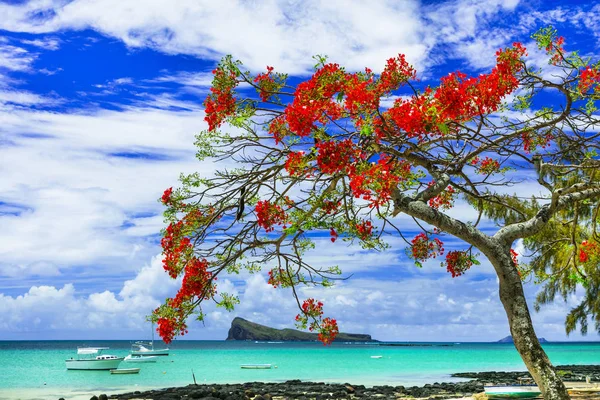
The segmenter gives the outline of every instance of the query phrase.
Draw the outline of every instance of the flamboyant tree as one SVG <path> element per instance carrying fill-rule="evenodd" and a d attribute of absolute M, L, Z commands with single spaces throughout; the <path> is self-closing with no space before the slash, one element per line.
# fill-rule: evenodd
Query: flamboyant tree
<path fill-rule="evenodd" d="M 187 332 L 185 320 L 194 311 L 202 318 L 201 303 L 209 299 L 230 310 L 239 301 L 234 296 L 216 291 L 218 274 L 268 269 L 268 282 L 275 287 L 291 288 L 299 307 L 297 325 L 317 331 L 322 342 L 330 343 L 338 332 L 336 320 L 323 316 L 323 304 L 315 299 L 298 299 L 297 285 L 330 285 L 340 274 L 339 268 L 309 265 L 303 256 L 312 249 L 320 232 L 331 239 L 357 242 L 367 249 L 387 249 L 385 238 L 396 234 L 404 238 L 416 229 L 399 226 L 395 217 L 401 212 L 413 218 L 421 233 L 405 239 L 409 255 L 417 265 L 436 257 L 453 277 L 462 275 L 486 257 L 499 278 L 499 293 L 517 349 L 546 399 L 569 398 L 564 386 L 536 338 L 521 281 L 532 276 L 546 284 L 538 299 L 540 304 L 582 288 L 587 296 L 567 317 L 567 330 L 573 330 L 579 323 L 585 332 L 589 314 L 599 321 L 600 305 L 598 300 L 600 247 L 598 232 L 600 185 L 598 167 L 595 103 L 600 97 L 600 66 L 563 49 L 563 40 L 549 27 L 533 35 L 539 46 L 547 52 L 553 75 L 527 67 L 527 51 L 519 42 L 496 53 L 496 66 L 488 73 L 473 77 L 457 72 L 442 77 L 438 85 L 417 90 L 416 72 L 402 54 L 389 60 L 379 75 L 368 68 L 355 74 L 318 56 L 313 76 L 291 87 L 286 76 L 270 67 L 256 76 L 242 70 L 241 63 L 225 57 L 215 70 L 211 92 L 205 101 L 207 130 L 198 136 L 198 156 L 229 165 L 209 177 L 197 173 L 182 177 L 180 189 L 167 189 L 162 198 L 168 225 L 163 236 L 164 267 L 172 278 L 183 277 L 179 293 L 152 314 L 165 341 Z M 525 176 L 534 176 L 541 194 L 531 197 L 520 196 L 510 187 Z M 456 219 L 447 212 L 458 200 L 471 206 L 480 216 L 473 221 Z M 521 238 L 532 262 L 519 265 L 513 246 Z M 445 252 L 443 241 L 449 235 L 463 240 L 463 249 Z M 499 229 L 481 228 L 482 219 L 495 220 Z M 382 99 L 388 99 L 389 108 L 382 107 Z"/>

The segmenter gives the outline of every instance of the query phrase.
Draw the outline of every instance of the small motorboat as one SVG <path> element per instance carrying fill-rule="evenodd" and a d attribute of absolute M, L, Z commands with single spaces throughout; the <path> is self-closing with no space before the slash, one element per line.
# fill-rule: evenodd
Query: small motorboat
<path fill-rule="evenodd" d="M 272 364 L 242 364 L 240 367 L 243 369 L 270 369 L 273 367 Z"/>
<path fill-rule="evenodd" d="M 158 356 L 145 356 L 129 355 L 125 357 L 123 361 L 125 362 L 146 363 L 152 363 L 157 362 Z"/>
<path fill-rule="evenodd" d="M 112 355 L 102 354 L 102 351 L 108 349 L 108 347 L 78 347 L 77 352 L 78 358 L 73 358 L 66 360 L 66 368 L 69 370 L 105 370 L 116 369 L 120 363 L 125 359 Z"/>
<path fill-rule="evenodd" d="M 378 355 L 374 355 L 376 356 L 372 356 L 369 358 L 376 359 L 380 359 L 384 356 Z"/>
<path fill-rule="evenodd" d="M 532 398 L 537 397 L 541 395 L 541 391 L 537 385 L 508 385 L 506 386 L 484 386 L 485 393 L 488 398 Z"/>
<path fill-rule="evenodd" d="M 110 373 L 113 374 L 137 374 L 140 372 L 140 368 L 128 368 L 124 369 L 114 369 L 110 370 Z"/>

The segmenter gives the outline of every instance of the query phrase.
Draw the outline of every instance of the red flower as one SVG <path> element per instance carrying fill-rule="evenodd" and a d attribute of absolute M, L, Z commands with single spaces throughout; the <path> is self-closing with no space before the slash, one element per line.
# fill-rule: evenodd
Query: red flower
<path fill-rule="evenodd" d="M 465 273 L 473 264 L 471 257 L 466 252 L 462 251 L 450 251 L 446 256 L 446 262 L 447 271 L 450 272 L 453 278 L 461 275 Z"/>
<path fill-rule="evenodd" d="M 166 189 L 163 194 L 161 200 L 163 204 L 167 205 L 171 203 L 171 197 L 173 190 L 173 188 L 171 187 L 167 189 Z"/>
<path fill-rule="evenodd" d="M 443 243 L 437 238 L 435 238 L 432 240 L 424 233 L 419 233 L 411 242 L 411 251 L 410 255 L 416 262 L 421 262 L 425 261 L 430 258 L 434 258 L 444 253 Z"/>
<path fill-rule="evenodd" d="M 265 201 L 259 201 L 255 207 L 255 212 L 257 217 L 257 221 L 258 225 L 264 228 L 266 232 L 270 232 L 274 230 L 273 225 L 282 225 L 286 222 L 287 216 L 281 207 L 268 201 L 264 200 Z"/>

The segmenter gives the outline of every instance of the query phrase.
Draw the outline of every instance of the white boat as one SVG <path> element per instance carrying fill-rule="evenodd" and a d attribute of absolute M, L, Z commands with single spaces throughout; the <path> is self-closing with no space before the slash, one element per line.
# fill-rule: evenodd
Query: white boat
<path fill-rule="evenodd" d="M 537 385 L 512 385 L 508 386 L 484 386 L 485 394 L 490 398 L 532 398 L 540 396 L 541 392 Z"/>
<path fill-rule="evenodd" d="M 114 369 L 110 370 L 110 373 L 113 374 L 138 374 L 140 370 L 140 368 L 128 368 L 124 369 Z"/>
<path fill-rule="evenodd" d="M 384 356 L 378 355 L 374 356 L 372 356 L 369 358 L 376 359 L 380 359 Z"/>
<path fill-rule="evenodd" d="M 152 340 L 149 342 L 138 341 L 133 344 L 131 350 L 131 355 L 152 356 L 169 356 L 169 348 L 157 349 L 154 348 L 154 325 L 152 322 Z"/>
<path fill-rule="evenodd" d="M 240 367 L 243 369 L 270 369 L 272 368 L 272 364 L 242 364 Z"/>
<path fill-rule="evenodd" d="M 124 358 L 124 362 L 146 363 L 153 363 L 157 361 L 158 357 L 159 356 L 145 356 L 129 355 Z"/>
<path fill-rule="evenodd" d="M 66 368 L 69 370 L 107 370 L 116 369 L 120 363 L 125 358 L 111 355 L 102 354 L 102 351 L 109 349 L 106 347 L 83 347 L 77 349 L 78 358 L 66 359 Z"/>
<path fill-rule="evenodd" d="M 155 349 L 153 341 L 151 342 L 137 342 L 132 345 L 131 355 L 140 356 L 169 356 L 169 348 L 159 349 Z"/>

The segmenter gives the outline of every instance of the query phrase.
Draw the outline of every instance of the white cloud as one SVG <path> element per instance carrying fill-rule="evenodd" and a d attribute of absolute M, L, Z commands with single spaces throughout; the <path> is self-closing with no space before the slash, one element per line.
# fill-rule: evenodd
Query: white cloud
<path fill-rule="evenodd" d="M 37 56 L 20 47 L 7 44 L 0 43 L 0 69 L 6 69 L 10 71 L 29 71 L 32 63 L 36 60 Z"/>
<path fill-rule="evenodd" d="M 27 91 L 7 90 L 0 90 L 0 109 L 5 108 L 10 108 L 11 105 L 24 106 L 51 106 L 60 104 L 62 100 L 56 98 L 44 96 Z"/>
<path fill-rule="evenodd" d="M 362 70 L 366 65 L 376 70 L 383 67 L 385 60 L 401 52 L 407 55 L 407 59 L 421 70 L 431 62 L 428 58 L 429 50 L 439 41 L 457 41 L 477 34 L 479 25 L 498 13 L 512 11 L 519 1 L 490 0 L 483 2 L 467 1 L 449 2 L 442 6 L 429 7 L 427 17 L 416 0 L 397 3 L 382 1 L 365 3 L 357 1 L 353 2 L 314 0 L 308 2 L 275 0 L 250 3 L 232 0 L 217 3 L 190 1 L 179 2 L 177 7 L 164 0 L 146 1 L 143 7 L 132 7 L 129 3 L 116 0 L 81 0 L 58 5 L 45 1 L 34 1 L 19 5 L 0 5 L 0 10 L 9 17 L 0 22 L 0 27 L 7 30 L 44 33 L 67 29 L 94 29 L 106 35 L 116 37 L 131 47 L 149 47 L 171 54 L 189 54 L 208 59 L 217 59 L 226 54 L 233 54 L 252 70 L 264 70 L 266 65 L 273 65 L 278 70 L 294 74 L 309 72 L 314 62 L 311 57 L 316 54 L 329 55 L 332 62 L 341 62 L 351 70 Z M 48 17 L 31 19 L 31 15 L 43 13 Z M 424 21 L 432 22 L 438 27 L 433 30 Z"/>
<path fill-rule="evenodd" d="M 4 178 L 0 181 L 0 201 L 19 206 L 20 212 L 0 215 L 0 253 L 2 257 L 0 271 L 10 276 L 36 274 L 44 275 L 43 266 L 47 267 L 49 275 L 75 266 L 99 264 L 117 266 L 129 272 L 142 261 L 137 257 L 147 257 L 149 251 L 156 252 L 156 244 L 147 240 L 144 235 L 158 234 L 162 225 L 160 218 L 162 207 L 157 201 L 164 189 L 175 184 L 180 173 L 200 170 L 207 174 L 214 170 L 214 164 L 197 162 L 194 156 L 194 133 L 203 126 L 203 114 L 199 112 L 171 112 L 153 109 L 130 108 L 122 112 L 108 111 L 68 114 L 12 109 L 0 112 L 0 132 L 9 145 L 0 147 L 0 172 Z"/>
<path fill-rule="evenodd" d="M 44 50 L 50 50 L 52 51 L 60 49 L 60 43 L 58 39 L 54 38 L 38 38 L 40 39 L 28 40 L 21 40 L 21 43 L 33 46 L 38 47 Z"/>

